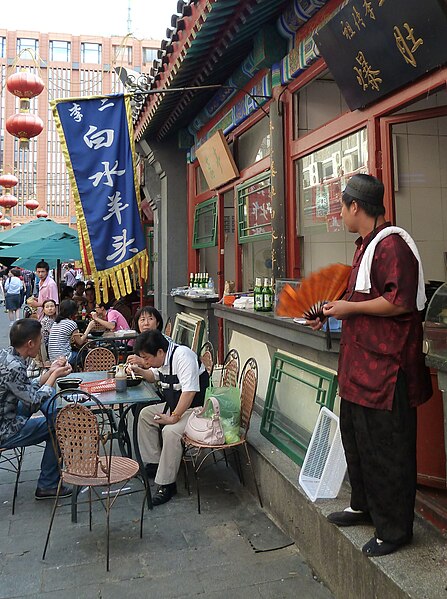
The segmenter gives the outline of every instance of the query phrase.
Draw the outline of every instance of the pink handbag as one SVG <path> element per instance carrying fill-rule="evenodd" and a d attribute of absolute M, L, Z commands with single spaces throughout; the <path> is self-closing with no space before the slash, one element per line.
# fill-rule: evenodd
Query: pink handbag
<path fill-rule="evenodd" d="M 184 432 L 187 437 L 193 441 L 206 445 L 221 445 L 225 443 L 225 437 L 220 418 L 220 412 L 218 400 L 213 397 L 209 397 L 203 407 L 195 408 L 188 418 Z M 204 417 L 203 415 L 206 411 L 208 406 L 208 402 L 211 402 L 213 407 L 213 415 L 210 417 Z"/>

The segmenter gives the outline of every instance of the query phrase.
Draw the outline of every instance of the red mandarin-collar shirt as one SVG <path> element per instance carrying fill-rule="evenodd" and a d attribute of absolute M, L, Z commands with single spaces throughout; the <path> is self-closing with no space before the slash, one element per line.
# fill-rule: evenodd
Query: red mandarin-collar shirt
<path fill-rule="evenodd" d="M 429 371 L 425 364 L 422 348 L 422 318 L 416 307 L 416 298 L 418 283 L 418 262 L 407 243 L 397 234 L 390 235 L 381 240 L 376 247 L 371 267 L 371 291 L 366 294 L 354 291 L 358 271 L 363 254 L 375 235 L 371 233 L 364 238 L 357 239 L 351 275 L 344 299 L 356 302 L 366 301 L 382 296 L 393 305 L 410 308 L 410 312 L 394 317 L 371 316 L 362 314 L 351 316 L 343 321 L 339 365 L 339 381 L 340 395 L 343 399 L 366 407 L 387 410 L 392 410 L 394 393 L 399 369 L 405 374 L 410 405 L 415 406 L 424 402 L 432 395 Z M 386 223 L 376 229 L 376 233 L 391 224 Z"/>

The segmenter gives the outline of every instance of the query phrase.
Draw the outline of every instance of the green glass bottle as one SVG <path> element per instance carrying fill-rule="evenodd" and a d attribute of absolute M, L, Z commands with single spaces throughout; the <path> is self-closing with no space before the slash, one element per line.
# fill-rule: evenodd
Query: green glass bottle
<path fill-rule="evenodd" d="M 263 302 L 263 311 L 268 312 L 272 311 L 273 303 L 273 294 L 271 282 L 271 279 L 265 277 L 264 281 L 264 285 L 262 290 Z"/>
<path fill-rule="evenodd" d="M 263 311 L 264 309 L 263 295 L 262 284 L 262 279 L 260 278 L 256 278 L 254 290 L 254 310 L 257 311 Z"/>

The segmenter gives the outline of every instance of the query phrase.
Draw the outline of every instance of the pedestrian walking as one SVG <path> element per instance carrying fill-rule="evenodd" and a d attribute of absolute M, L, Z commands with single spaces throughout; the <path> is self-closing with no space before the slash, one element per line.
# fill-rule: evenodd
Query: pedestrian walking
<path fill-rule="evenodd" d="M 5 289 L 6 293 L 5 298 L 6 309 L 7 309 L 10 322 L 10 327 L 17 320 L 20 318 L 20 310 L 23 300 L 24 286 L 23 281 L 19 278 L 20 272 L 18 269 L 11 269 L 5 283 Z"/>

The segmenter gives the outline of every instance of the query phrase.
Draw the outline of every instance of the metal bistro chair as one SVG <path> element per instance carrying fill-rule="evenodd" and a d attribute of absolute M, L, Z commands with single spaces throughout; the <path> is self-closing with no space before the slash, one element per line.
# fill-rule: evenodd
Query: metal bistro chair
<path fill-rule="evenodd" d="M 211 379 L 213 373 L 214 367 L 214 360 L 215 362 L 214 353 L 214 349 L 212 344 L 209 340 L 202 345 L 202 346 L 199 352 L 199 357 L 201 361 L 204 365 Z"/>
<path fill-rule="evenodd" d="M 220 385 L 221 387 L 228 386 L 237 386 L 240 368 L 240 359 L 238 351 L 236 349 L 232 349 L 228 351 L 228 352 L 224 360 L 223 367 L 222 366 Z"/>
<path fill-rule="evenodd" d="M 56 417 L 55 431 L 50 430 L 55 447 L 60 447 L 59 465 L 61 476 L 51 516 L 42 559 L 45 559 L 62 483 L 79 487 L 88 487 L 89 519 L 89 527 L 92 531 L 92 489 L 96 496 L 96 501 L 100 501 L 106 512 L 106 567 L 109 572 L 109 562 L 110 512 L 121 491 L 131 478 L 137 477 L 140 465 L 133 459 L 113 455 L 113 437 L 107 430 L 108 413 L 96 396 L 83 391 L 65 390 L 54 396 L 53 400 L 58 406 L 61 401 L 64 405 Z M 140 537 L 142 539 L 144 507 L 148 490 L 146 486 L 140 515 Z M 97 491 L 98 487 L 105 487 L 105 492 Z M 90 406 L 84 405 L 87 401 Z"/>
<path fill-rule="evenodd" d="M 107 371 L 116 366 L 117 361 L 116 356 L 112 350 L 105 347 L 95 347 L 88 352 L 85 358 L 83 371 L 87 372 L 100 371 Z"/>
<path fill-rule="evenodd" d="M 258 367 L 255 358 L 249 358 L 244 365 L 240 381 L 241 398 L 240 427 L 240 440 L 234 443 L 227 443 L 219 445 L 204 445 L 190 439 L 185 434 L 183 438 L 185 446 L 185 451 L 192 463 L 196 482 L 198 509 L 198 513 L 201 514 L 200 489 L 199 472 L 209 456 L 214 456 L 216 452 L 223 451 L 232 450 L 234 453 L 238 472 L 241 483 L 244 484 L 243 476 L 239 453 L 239 447 L 243 446 L 245 451 L 247 462 L 250 468 L 261 507 L 263 507 L 261 496 L 251 461 L 247 445 L 247 437 L 257 389 L 258 371 Z"/>
<path fill-rule="evenodd" d="M 15 512 L 15 505 L 17 496 L 19 479 L 20 477 L 22 463 L 25 451 L 25 447 L 20 447 L 8 449 L 2 448 L 0 445 L 0 471 L 10 472 L 15 474 L 15 480 L 12 503 L 12 516 Z"/>

